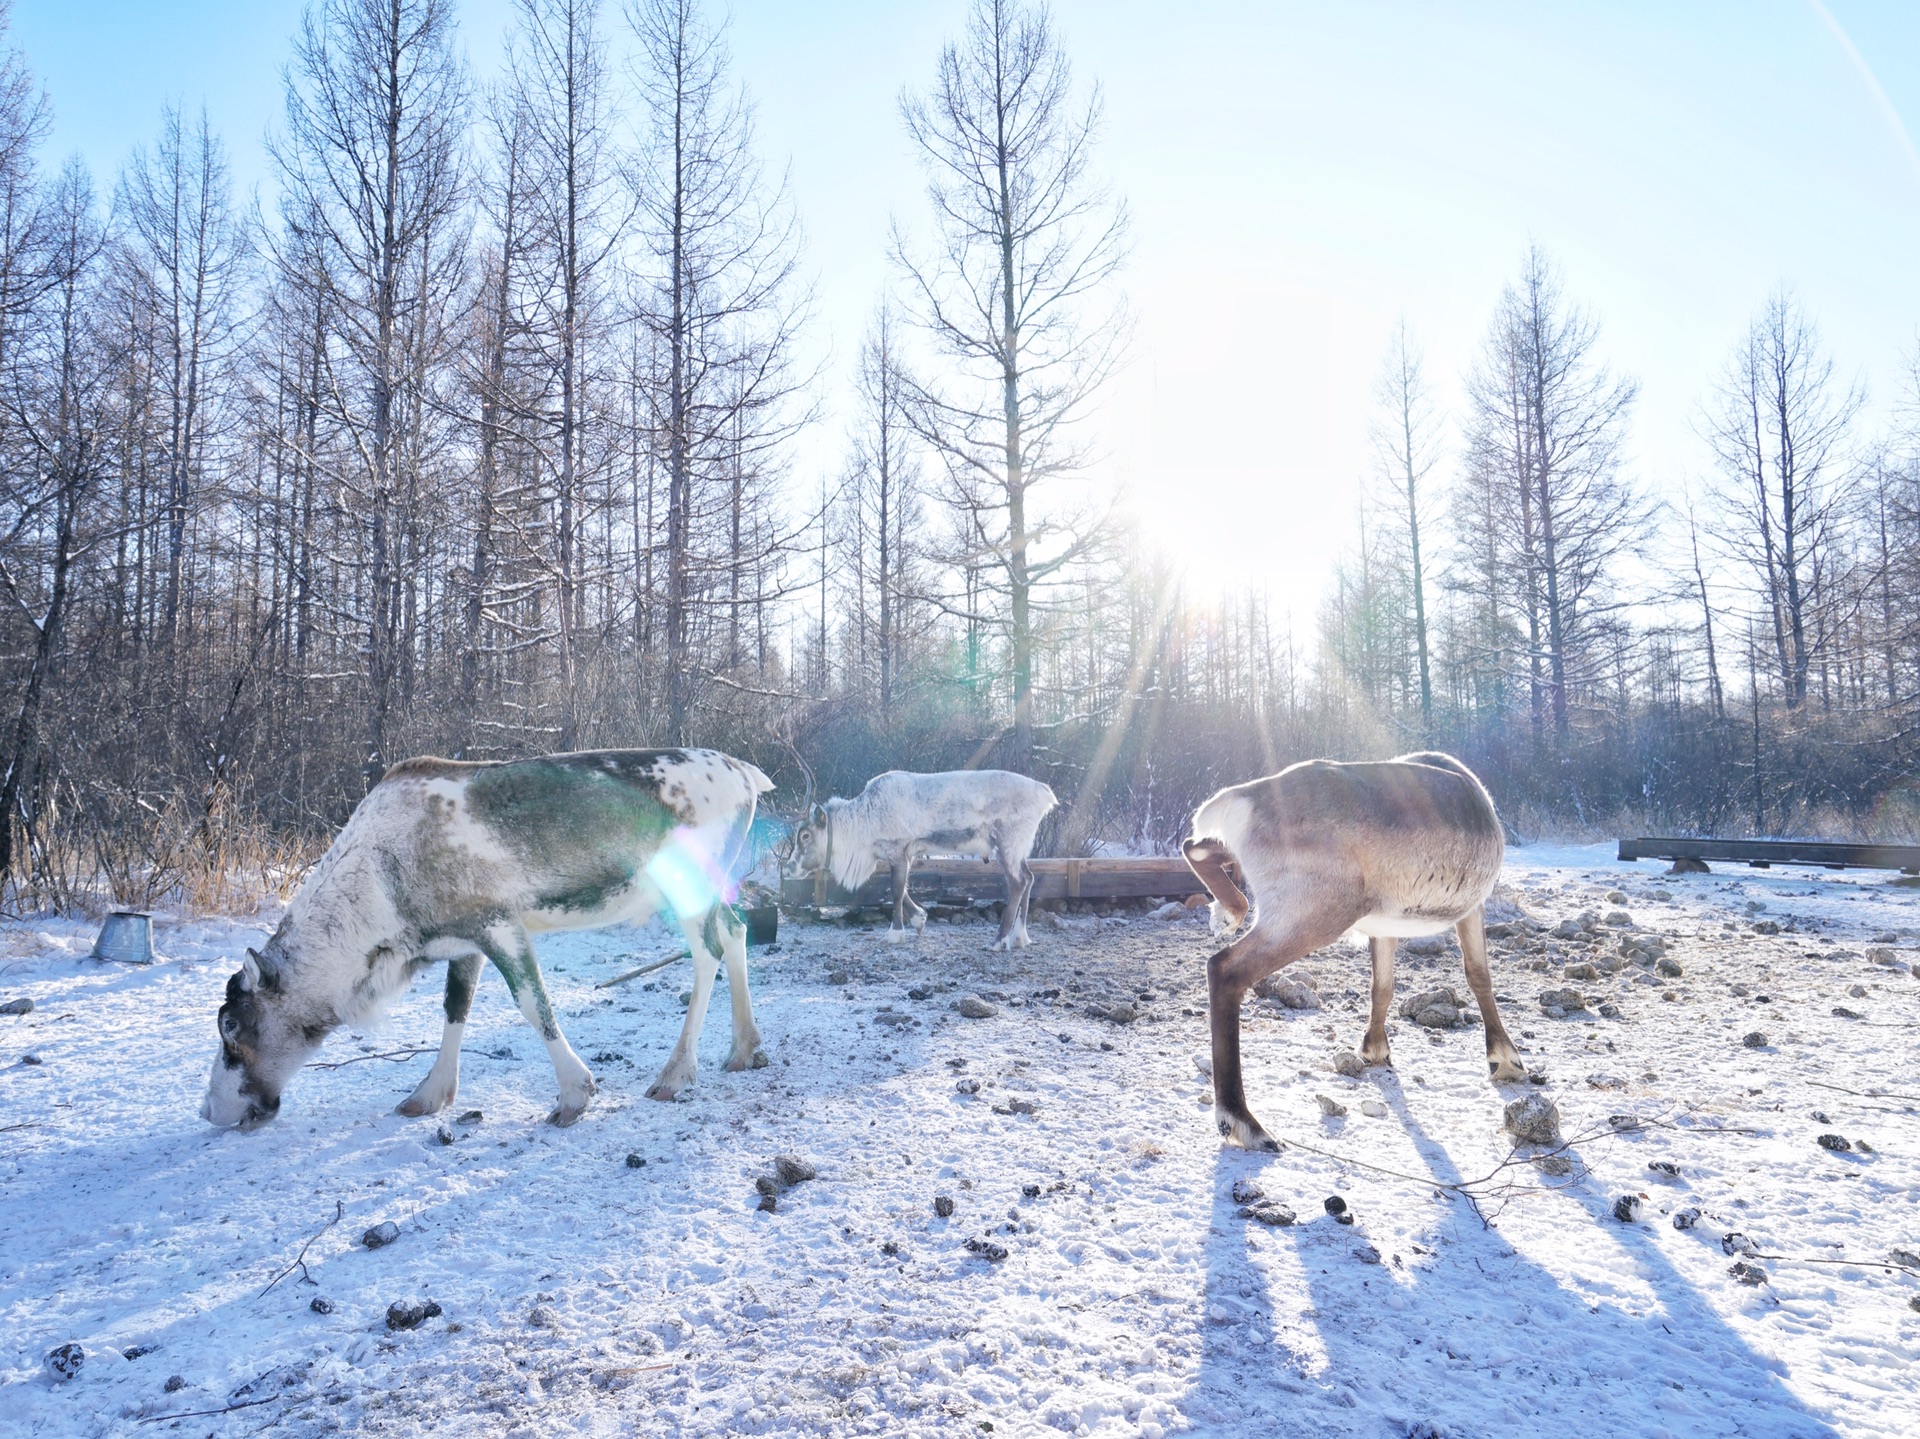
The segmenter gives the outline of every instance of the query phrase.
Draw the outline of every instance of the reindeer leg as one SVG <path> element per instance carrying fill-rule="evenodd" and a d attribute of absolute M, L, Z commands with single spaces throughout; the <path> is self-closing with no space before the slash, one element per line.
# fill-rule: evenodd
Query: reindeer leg
<path fill-rule="evenodd" d="M 708 944 L 706 934 L 717 923 L 711 910 L 697 917 L 681 917 L 681 928 L 690 948 L 694 971 L 694 987 L 681 1034 L 666 1064 L 646 1093 L 649 1098 L 669 1102 L 693 1082 L 697 1073 L 697 1046 L 720 961 Z"/>
<path fill-rule="evenodd" d="M 1030 877 L 1023 874 L 1024 865 L 1010 860 L 1007 851 L 996 842 L 995 853 L 1007 886 L 1006 898 L 998 934 L 990 948 L 1008 952 L 1031 943 L 1025 928 L 1025 905 L 1031 890 Z"/>
<path fill-rule="evenodd" d="M 1019 902 L 1019 915 L 1016 939 L 1019 947 L 1029 947 L 1031 942 L 1028 927 L 1031 899 L 1036 883 L 1036 876 L 1023 857 L 1020 866 L 1022 881 Z"/>
<path fill-rule="evenodd" d="M 1273 972 L 1339 937 L 1360 917 L 1360 909 L 1338 909 L 1325 901 L 1301 914 L 1290 905 L 1263 903 L 1262 919 L 1252 931 L 1210 957 L 1208 964 L 1209 1012 L 1216 1124 L 1224 1139 L 1247 1149 L 1277 1150 L 1279 1146 L 1251 1114 L 1245 1098 L 1240 1049 L 1241 1004 L 1248 989 Z"/>
<path fill-rule="evenodd" d="M 449 962 L 444 1003 L 445 1022 L 441 1047 L 431 1070 L 411 1095 L 397 1106 L 397 1112 L 408 1117 L 420 1117 L 440 1111 L 452 1103 L 457 1094 L 459 1070 L 459 1051 L 483 957 L 477 953 L 457 957 Z"/>
<path fill-rule="evenodd" d="M 559 1104 L 549 1117 L 553 1124 L 564 1128 L 575 1122 L 587 1107 L 596 1087 L 589 1071 L 569 1045 L 559 1028 L 529 936 L 517 921 L 503 921 L 488 928 L 479 942 L 483 951 L 506 980 L 520 1010 L 544 1040 L 560 1086 Z"/>
<path fill-rule="evenodd" d="M 1485 1029 L 1486 1048 L 1491 1075 L 1495 1082 L 1516 1082 L 1525 1079 L 1525 1071 L 1518 1052 L 1503 1024 L 1492 989 L 1485 942 L 1483 906 L 1476 906 L 1472 912 L 1457 922 L 1456 929 L 1462 951 L 1466 978 L 1479 1007 Z"/>
<path fill-rule="evenodd" d="M 745 926 L 729 905 L 719 904 L 709 913 L 706 931 L 709 946 L 719 950 L 726 964 L 732 1014 L 732 1047 L 725 1068 L 729 1073 L 767 1065 L 768 1059 L 760 1049 L 761 1036 L 753 1015 L 748 983 Z"/>
<path fill-rule="evenodd" d="M 912 851 L 901 854 L 891 867 L 894 892 L 894 910 L 892 924 L 886 936 L 887 943 L 900 943 L 906 939 L 906 924 L 909 911 L 918 909 L 911 899 L 909 892 Z"/>
<path fill-rule="evenodd" d="M 913 898 L 909 887 L 905 895 L 906 917 L 913 927 L 916 945 L 923 937 L 928 918 L 927 910 Z M 912 857 L 909 856 L 908 863 L 910 867 Z"/>
<path fill-rule="evenodd" d="M 1361 1057 L 1368 1065 L 1391 1065 L 1391 1060 L 1386 1026 L 1394 990 L 1394 954 L 1397 941 L 1392 937 L 1373 936 L 1371 941 L 1372 977 L 1370 1022 L 1360 1050 Z"/>

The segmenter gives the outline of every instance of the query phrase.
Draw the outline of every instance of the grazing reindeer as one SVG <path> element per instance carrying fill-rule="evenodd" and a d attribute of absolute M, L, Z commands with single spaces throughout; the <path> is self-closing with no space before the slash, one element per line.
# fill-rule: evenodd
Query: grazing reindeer
<path fill-rule="evenodd" d="M 1008 771 L 983 770 L 920 774 L 892 771 L 874 777 L 855 799 L 830 798 L 824 806 L 814 805 L 794 834 L 791 855 L 795 872 L 816 875 L 816 900 L 823 899 L 828 877 L 850 892 L 858 889 L 882 864 L 892 867 L 894 911 L 888 942 L 904 941 L 909 919 L 917 935 L 924 930 L 927 914 L 909 895 L 909 873 L 914 860 L 930 855 L 972 855 L 995 858 L 1006 879 L 1007 898 L 994 948 L 1007 950 L 1028 945 L 1027 914 L 1034 878 L 1027 864 L 1039 825 L 1058 802 L 1048 785 Z"/>
<path fill-rule="evenodd" d="M 1208 960 L 1208 982 L 1216 1122 L 1223 1136 L 1247 1148 L 1278 1148 L 1246 1108 L 1240 1056 L 1240 1007 L 1245 991 L 1267 975 L 1351 931 L 1370 937 L 1372 959 L 1372 1012 L 1361 1055 L 1370 1064 L 1391 1062 L 1385 1026 L 1394 984 L 1393 954 L 1397 939 L 1455 929 L 1462 947 L 1466 977 L 1483 1016 L 1490 1069 L 1496 1082 L 1522 1079 L 1525 1071 L 1498 1014 L 1487 965 L 1482 907 L 1498 876 L 1504 849 L 1503 832 L 1490 797 L 1475 776 L 1451 756 L 1425 751 L 1378 763 L 1304 762 L 1265 778 L 1219 791 L 1198 809 L 1183 853 L 1212 896 L 1215 933 L 1231 933 L 1247 917 L 1248 900 L 1225 871 L 1225 860 L 1235 860 L 1254 891 L 1259 908 L 1251 930 Z"/>
<path fill-rule="evenodd" d="M 230 979 L 218 1019 L 220 1043 L 201 1114 L 216 1125 L 253 1128 L 276 1115 L 284 1087 L 332 1028 L 371 1014 L 432 961 L 446 961 L 445 1030 L 436 1063 L 398 1112 L 418 1117 L 446 1107 L 457 1092 L 460 1042 L 483 957 L 500 970 L 522 1012 L 546 1043 L 561 1089 L 553 1123 L 571 1125 L 595 1092 L 591 1075 L 561 1034 L 529 936 L 643 920 L 664 906 L 675 913 L 692 951 L 695 985 L 683 1032 L 649 1096 L 669 1100 L 695 1079 L 697 1042 L 721 957 L 727 964 L 734 1026 L 729 1071 L 764 1063 L 747 989 L 744 927 L 730 908 L 731 871 L 746 842 L 758 797 L 773 785 L 755 766 L 708 749 L 585 752 L 494 764 L 415 758 L 393 765 L 358 807 L 302 888 L 274 934 Z"/>

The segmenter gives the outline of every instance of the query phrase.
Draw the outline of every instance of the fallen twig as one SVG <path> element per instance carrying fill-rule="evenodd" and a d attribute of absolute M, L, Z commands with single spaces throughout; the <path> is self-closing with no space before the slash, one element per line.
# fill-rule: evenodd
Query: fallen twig
<path fill-rule="evenodd" d="M 1797 1264 L 1876 1268 L 1920 1277 L 1920 1271 L 1910 1266 L 1882 1261 L 1806 1257 L 1756 1252 L 1749 1256 L 1758 1259 Z"/>
<path fill-rule="evenodd" d="M 1485 1228 L 1492 1228 L 1491 1219 L 1480 1206 L 1483 1199 L 1510 1199 L 1529 1189 L 1552 1190 L 1565 1186 L 1520 1186 L 1512 1184 L 1490 1187 L 1504 1171 L 1572 1148 L 1575 1144 L 1617 1133 L 1608 1129 L 1580 1135 L 1536 1155 L 1520 1156 L 1518 1145 L 1491 1171 L 1481 1178 L 1461 1181 L 1445 1181 L 1431 1175 L 1420 1176 L 1359 1160 L 1295 1140 L 1288 1140 L 1283 1143 L 1346 1165 L 1410 1182 L 1458 1196 L 1468 1203 Z"/>
<path fill-rule="evenodd" d="M 221 1408 L 181 1413 L 167 1413 L 150 1416 L 139 1421 L 142 1425 L 162 1422 L 170 1422 L 189 1417 L 203 1417 L 220 1415 L 283 1400 L 290 1396 L 278 1394 L 229 1404 Z"/>
<path fill-rule="evenodd" d="M 426 1045 L 385 1052 L 362 1055 L 340 1061 L 322 1062 L 311 1062 L 304 1067 L 330 1071 L 365 1061 L 376 1060 L 395 1062 L 404 1062 L 420 1055 L 437 1052 L 438 1045 Z"/>
<path fill-rule="evenodd" d="M 1890 1092 L 1879 1092 L 1861 1091 L 1818 1081 L 1807 1081 L 1811 1086 L 1863 1098 L 1890 1099 L 1920 1103 L 1920 1096 L 1909 1095 Z"/>
<path fill-rule="evenodd" d="M 595 989 L 603 989 L 617 985 L 663 968 L 689 956 L 685 954 L 676 954 L 667 958 L 622 974 L 606 981 L 595 984 Z"/>
<path fill-rule="evenodd" d="M 1485 1228 L 1492 1228 L 1491 1219 L 1480 1205 L 1487 1200 L 1510 1201 L 1529 1193 L 1556 1192 L 1582 1180 L 1591 1170 L 1576 1153 L 1571 1157 L 1580 1169 L 1564 1184 L 1495 1183 L 1509 1170 L 1534 1166 L 1538 1160 L 1569 1153 L 1582 1144 L 1656 1128 L 1689 1135 L 1708 1133 L 1752 1135 L 1760 1132 L 1731 1126 L 1696 1127 L 1675 1125 L 1663 1119 L 1648 1118 L 1631 1128 L 1616 1128 L 1609 1124 L 1578 1133 L 1555 1146 L 1524 1155 L 1516 1144 L 1494 1168 L 1479 1178 L 1453 1181 L 1403 1172 L 1289 1139 L 1282 1143 L 1356 1168 L 1439 1190 L 1465 1199 Z"/>
<path fill-rule="evenodd" d="M 0 1133 L 6 1133 L 40 1126 L 39 1122 L 27 1121 L 0 1126 Z"/>
<path fill-rule="evenodd" d="M 303 1282 L 314 1283 L 303 1258 L 313 1243 L 344 1218 L 344 1201 L 336 1199 L 336 1215 L 303 1244 L 294 1261 L 276 1275 L 261 1293 L 260 1298 L 264 1296 L 297 1267 L 301 1272 Z"/>

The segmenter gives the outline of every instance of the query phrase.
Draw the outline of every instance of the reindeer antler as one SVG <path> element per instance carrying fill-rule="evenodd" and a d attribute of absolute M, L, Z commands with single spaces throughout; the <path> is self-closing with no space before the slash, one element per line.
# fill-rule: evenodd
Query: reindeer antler
<path fill-rule="evenodd" d="M 792 856 L 793 833 L 811 814 L 817 792 L 814 773 L 801 754 L 794 742 L 791 733 L 793 718 L 789 712 L 768 722 L 769 733 L 790 755 L 802 774 L 805 782 L 805 792 L 799 812 L 799 819 L 784 841 L 774 848 L 783 869 Z"/>

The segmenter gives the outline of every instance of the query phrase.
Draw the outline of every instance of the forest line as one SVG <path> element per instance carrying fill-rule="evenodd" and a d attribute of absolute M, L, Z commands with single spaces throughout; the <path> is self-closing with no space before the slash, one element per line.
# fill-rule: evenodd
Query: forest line
<path fill-rule="evenodd" d="M 463 67 L 452 0 L 317 0 L 290 45 L 285 116 L 270 133 L 271 200 L 246 207 L 205 116 L 172 109 L 109 185 L 45 159 L 50 104 L 16 48 L 0 68 L 0 874 L 8 907 L 207 898 L 237 873 L 297 873 L 389 763 L 420 752 L 481 759 L 593 746 L 708 744 L 754 759 L 794 798 L 808 780 L 845 794 L 882 769 L 1002 765 L 1048 781 L 1063 800 L 1041 852 L 1167 851 L 1212 789 L 1314 754 L 1355 759 L 1441 746 L 1476 767 L 1518 832 L 1629 821 L 1679 829 L 1907 837 L 1920 617 L 1920 397 L 1880 433 L 1790 289 L 1764 298 L 1697 413 L 1716 468 L 1686 493 L 1627 468 L 1636 384 L 1607 364 L 1603 325 L 1540 246 L 1520 254 L 1451 414 L 1409 323 L 1382 357 L 1371 471 L 1354 477 L 1358 535 L 1317 615 L 1278 615 L 1265 593 L 1197 591 L 1124 521 L 1086 424 L 1129 351 L 1126 197 L 1104 183 L 1100 102 L 1041 5 L 977 0 L 961 33 L 904 85 L 898 122 L 926 177 L 919 212 L 893 235 L 850 397 L 828 392 L 811 339 L 804 226 L 730 61 L 717 10 L 696 0 L 518 0 L 502 75 L 483 87 Z M 842 458 L 803 474 L 801 438 L 827 430 Z"/>

